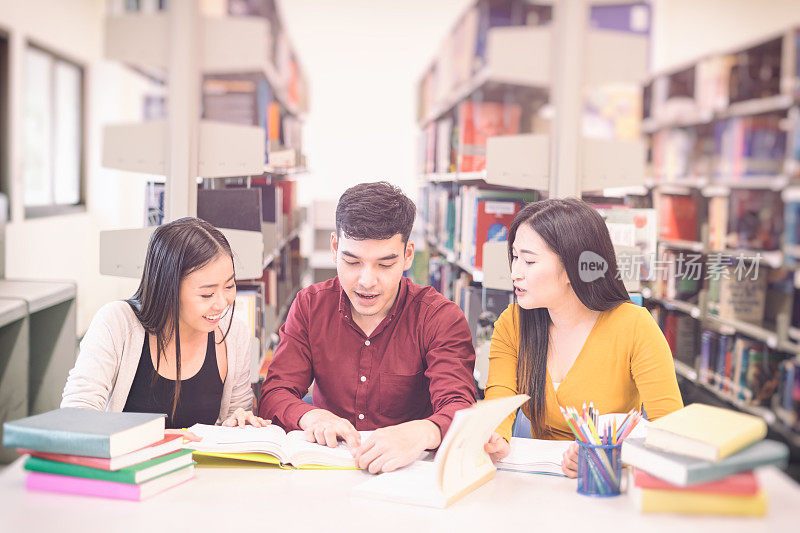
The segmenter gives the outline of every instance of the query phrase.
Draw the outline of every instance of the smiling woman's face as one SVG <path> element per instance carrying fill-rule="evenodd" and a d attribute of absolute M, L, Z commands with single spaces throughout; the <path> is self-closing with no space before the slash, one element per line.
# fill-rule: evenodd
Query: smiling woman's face
<path fill-rule="evenodd" d="M 185 276 L 180 283 L 179 296 L 180 305 L 179 316 L 181 328 L 189 328 L 199 332 L 207 333 L 213 331 L 217 326 L 220 320 L 228 311 L 236 296 L 233 263 L 231 257 L 225 254 L 221 254 L 201 268 Z"/>
<path fill-rule="evenodd" d="M 531 228 L 529 224 L 525 223 L 520 225 L 516 233 L 512 248 L 512 255 L 511 276 L 519 305 L 525 309 L 551 307 L 567 295 L 570 289 L 568 277 L 559 256 L 552 251 L 537 232 Z"/>

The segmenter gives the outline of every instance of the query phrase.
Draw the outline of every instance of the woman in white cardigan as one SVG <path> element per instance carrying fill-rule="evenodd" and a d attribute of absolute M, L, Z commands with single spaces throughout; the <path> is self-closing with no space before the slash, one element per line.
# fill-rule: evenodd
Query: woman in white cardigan
<path fill-rule="evenodd" d="M 61 406 L 113 411 L 159 412 L 167 414 L 166 427 L 176 432 L 195 423 L 262 426 L 269 423 L 253 414 L 253 399 L 249 371 L 252 336 L 245 324 L 232 318 L 236 291 L 232 251 L 224 235 L 210 224 L 197 218 L 183 218 L 156 228 L 149 243 L 142 277 L 138 290 L 130 300 L 107 303 L 97 312 L 80 345 L 80 353 L 66 383 Z"/>

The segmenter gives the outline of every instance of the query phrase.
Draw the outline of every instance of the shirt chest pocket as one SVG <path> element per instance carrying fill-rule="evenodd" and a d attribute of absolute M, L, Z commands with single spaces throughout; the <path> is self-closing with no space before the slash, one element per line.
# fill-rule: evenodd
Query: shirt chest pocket
<path fill-rule="evenodd" d="M 379 380 L 380 391 L 379 398 L 379 411 L 382 416 L 398 419 L 405 421 L 413 419 L 429 402 L 424 371 L 413 374 L 380 373 Z"/>

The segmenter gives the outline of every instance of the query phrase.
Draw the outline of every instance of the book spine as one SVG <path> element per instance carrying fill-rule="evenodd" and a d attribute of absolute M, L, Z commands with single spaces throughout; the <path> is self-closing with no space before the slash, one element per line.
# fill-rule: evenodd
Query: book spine
<path fill-rule="evenodd" d="M 134 472 L 125 470 L 111 471 L 84 466 L 47 460 L 34 457 L 30 457 L 26 461 L 24 466 L 25 470 L 72 477 L 108 481 L 119 483 L 136 484 L 135 476 Z"/>
<path fill-rule="evenodd" d="M 79 478 L 36 472 L 30 472 L 26 478 L 26 489 L 33 490 L 91 496 L 137 501 L 141 499 L 141 494 L 138 486 L 99 480 Z"/>
<path fill-rule="evenodd" d="M 41 428 L 21 427 L 15 424 L 4 423 L 4 430 L 3 445 L 10 448 L 22 448 L 46 452 L 104 458 L 110 458 L 110 441 L 108 436 L 62 431 L 55 431 Z"/>

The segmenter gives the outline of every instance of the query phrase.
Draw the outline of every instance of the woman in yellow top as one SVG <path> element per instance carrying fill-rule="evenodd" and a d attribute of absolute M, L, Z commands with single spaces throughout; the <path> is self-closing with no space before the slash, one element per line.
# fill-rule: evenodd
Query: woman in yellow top
<path fill-rule="evenodd" d="M 574 437 L 559 410 L 559 406 L 580 408 L 591 401 L 601 413 L 625 412 L 643 405 L 649 419 L 655 419 L 683 407 L 676 379 L 671 351 L 661 331 L 647 310 L 632 303 L 619 277 L 613 248 L 605 222 L 597 211 L 579 199 L 550 199 L 529 204 L 518 213 L 509 230 L 509 258 L 517 302 L 506 309 L 497 320 L 491 342 L 489 374 L 485 397 L 489 399 L 524 393 L 532 397 L 521 409 L 530 418 L 533 438 L 570 440 Z M 510 415 L 498 428 L 485 447 L 495 461 L 508 455 L 514 415 Z M 577 468 L 577 447 L 576 443 L 563 455 L 562 468 L 567 476 L 575 477 Z"/>

